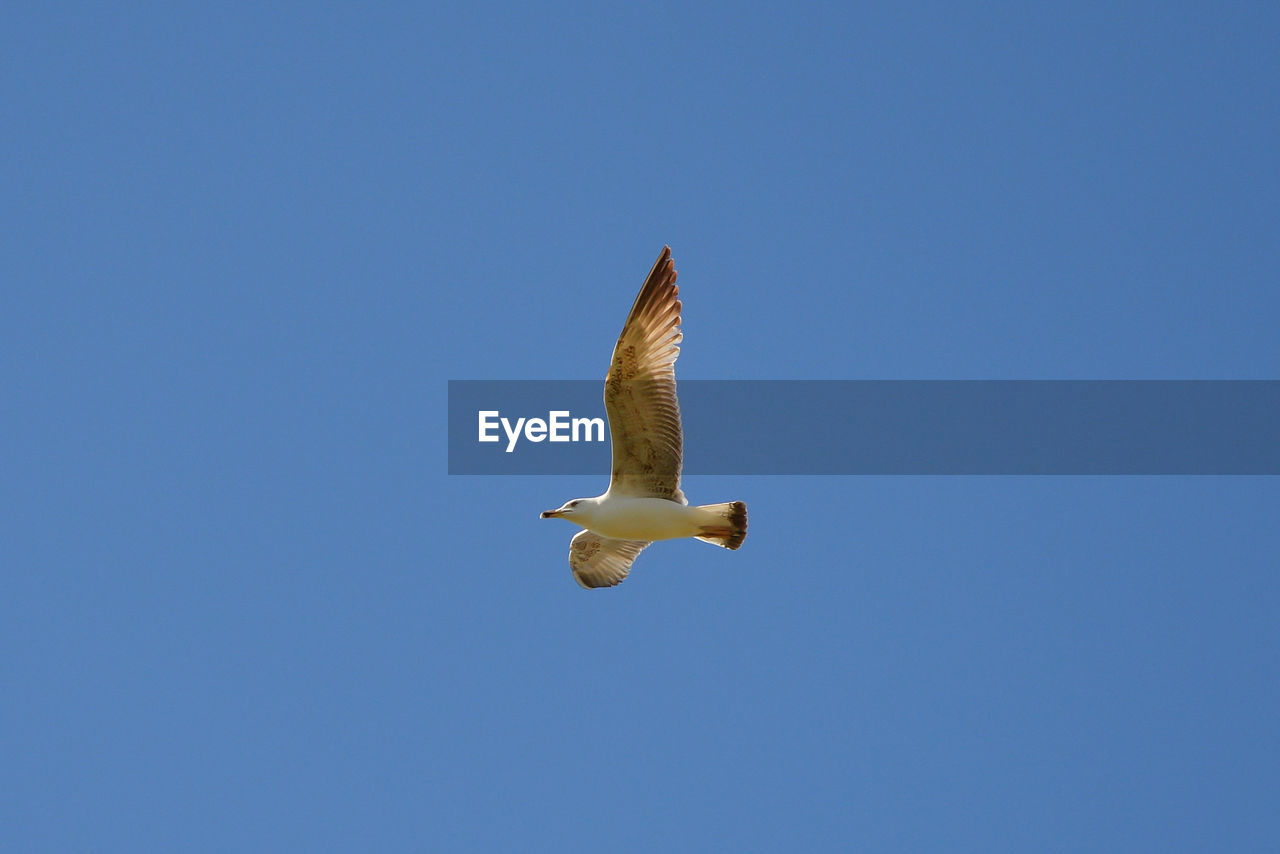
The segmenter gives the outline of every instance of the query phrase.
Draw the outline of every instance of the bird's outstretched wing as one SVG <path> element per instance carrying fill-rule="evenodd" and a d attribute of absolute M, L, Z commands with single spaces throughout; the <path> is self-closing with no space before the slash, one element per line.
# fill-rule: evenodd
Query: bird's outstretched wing
<path fill-rule="evenodd" d="M 572 538 L 569 559 L 575 580 L 583 588 L 593 588 L 615 586 L 623 581 L 637 555 L 651 543 L 644 541 L 625 540 L 605 538 L 584 529 Z"/>
<path fill-rule="evenodd" d="M 676 390 L 674 365 L 679 354 L 681 307 L 670 248 L 665 246 L 635 301 L 615 347 L 605 386 L 605 404 L 609 421 L 613 455 L 610 492 L 632 496 L 662 498 L 686 503 L 680 489 L 682 454 L 682 429 Z"/>

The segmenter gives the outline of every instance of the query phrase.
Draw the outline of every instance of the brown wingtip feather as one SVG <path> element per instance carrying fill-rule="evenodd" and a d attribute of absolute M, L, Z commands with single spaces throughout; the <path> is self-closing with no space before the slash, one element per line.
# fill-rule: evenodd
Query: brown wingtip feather
<path fill-rule="evenodd" d="M 669 246 L 665 246 L 645 280 L 628 315 L 627 323 L 642 317 L 670 313 L 674 314 L 674 325 L 679 325 L 682 306 L 678 298 L 679 287 L 675 284 L 679 273 L 675 270 Z"/>

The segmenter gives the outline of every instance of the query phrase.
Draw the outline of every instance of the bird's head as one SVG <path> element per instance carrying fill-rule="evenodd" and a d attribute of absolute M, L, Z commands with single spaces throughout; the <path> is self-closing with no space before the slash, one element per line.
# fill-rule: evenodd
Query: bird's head
<path fill-rule="evenodd" d="M 588 499 L 574 499 L 566 503 L 558 509 L 545 511 L 540 514 L 540 518 L 546 519 L 551 518 L 570 518 L 583 512 L 587 509 Z"/>

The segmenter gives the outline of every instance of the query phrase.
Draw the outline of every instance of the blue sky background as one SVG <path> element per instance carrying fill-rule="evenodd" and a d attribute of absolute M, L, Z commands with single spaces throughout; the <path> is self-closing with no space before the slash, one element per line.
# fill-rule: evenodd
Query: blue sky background
<path fill-rule="evenodd" d="M 672 244 L 685 300 L 684 378 L 1275 378 L 1279 375 L 1280 15 L 1271 4 L 794 5 L 657 3 L 629 7 L 393 4 L 10 5 L 0 27 L 0 448 L 0 832 L 9 851 L 307 850 L 1266 850 L 1280 833 L 1277 478 L 688 478 L 694 501 L 747 500 L 752 534 L 736 554 L 690 541 L 655 545 L 617 591 L 580 591 L 565 564 L 570 525 L 538 520 L 538 511 L 604 488 L 604 477 L 450 478 L 444 472 L 447 379 L 601 378 L 626 308 L 662 244 Z"/>

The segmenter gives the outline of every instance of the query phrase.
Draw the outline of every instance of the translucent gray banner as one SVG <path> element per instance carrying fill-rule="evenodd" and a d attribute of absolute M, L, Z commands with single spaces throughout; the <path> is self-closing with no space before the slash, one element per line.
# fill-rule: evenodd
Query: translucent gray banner
<path fill-rule="evenodd" d="M 684 472 L 691 474 L 790 475 L 914 474 L 1137 475 L 1164 474 L 1280 474 L 1280 381 L 680 381 L 678 385 L 685 435 Z M 601 381 L 449 381 L 449 474 L 608 474 L 610 448 Z"/>

